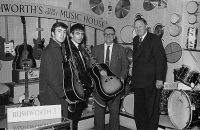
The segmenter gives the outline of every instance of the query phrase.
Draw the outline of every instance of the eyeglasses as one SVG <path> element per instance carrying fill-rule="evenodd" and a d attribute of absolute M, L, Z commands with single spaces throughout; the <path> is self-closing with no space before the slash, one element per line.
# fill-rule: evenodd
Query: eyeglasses
<path fill-rule="evenodd" d="M 116 35 L 111 33 L 109 34 L 104 34 L 105 37 L 108 37 Z"/>

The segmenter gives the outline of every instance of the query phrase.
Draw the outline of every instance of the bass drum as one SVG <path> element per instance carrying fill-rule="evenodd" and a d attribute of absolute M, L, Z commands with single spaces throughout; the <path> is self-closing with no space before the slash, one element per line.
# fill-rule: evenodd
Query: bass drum
<path fill-rule="evenodd" d="M 134 93 L 132 92 L 127 95 L 123 97 L 125 98 L 121 98 L 123 99 L 122 106 L 122 111 L 132 116 L 134 116 Z"/>
<path fill-rule="evenodd" d="M 9 87 L 4 84 L 0 84 L 0 106 L 3 105 L 8 105 L 9 103 L 9 96 L 10 92 L 9 91 Z"/>
<path fill-rule="evenodd" d="M 200 91 L 190 91 L 174 90 L 169 97 L 168 104 L 168 114 L 171 121 L 174 126 L 178 129 L 191 128 L 195 126 L 195 127 L 200 125 L 200 121 L 199 117 L 200 113 Z"/>

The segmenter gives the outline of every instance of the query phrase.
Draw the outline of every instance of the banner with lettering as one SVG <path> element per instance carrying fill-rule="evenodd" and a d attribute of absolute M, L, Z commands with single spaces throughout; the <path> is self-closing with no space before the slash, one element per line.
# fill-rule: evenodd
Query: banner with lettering
<path fill-rule="evenodd" d="M 86 14 L 72 10 L 66 8 L 62 8 L 54 6 L 38 4 L 34 3 L 22 2 L 16 2 L 11 0 L 7 0 L 5 1 L 0 1 L 0 15 L 20 16 L 41 17 L 48 18 L 49 18 L 67 21 L 78 23 L 80 23 L 97 29 L 102 30 L 107 26 L 107 22 L 101 18 L 99 18 Z"/>

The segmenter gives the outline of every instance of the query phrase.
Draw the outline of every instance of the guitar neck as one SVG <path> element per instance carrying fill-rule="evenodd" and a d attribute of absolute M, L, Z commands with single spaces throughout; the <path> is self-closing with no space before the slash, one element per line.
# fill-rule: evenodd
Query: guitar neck
<path fill-rule="evenodd" d="M 8 16 L 5 16 L 5 43 L 8 43 Z"/>
<path fill-rule="evenodd" d="M 28 84 L 28 72 L 29 71 L 25 70 L 25 100 L 28 100 L 29 99 L 29 95 Z"/>
<path fill-rule="evenodd" d="M 27 50 L 27 41 L 26 28 L 26 24 L 25 17 L 23 16 L 21 16 L 21 20 L 23 24 L 23 28 L 24 42 L 24 50 Z"/>
<path fill-rule="evenodd" d="M 41 41 L 41 30 L 42 32 L 41 23 L 41 19 L 42 18 L 38 17 L 38 40 Z"/>

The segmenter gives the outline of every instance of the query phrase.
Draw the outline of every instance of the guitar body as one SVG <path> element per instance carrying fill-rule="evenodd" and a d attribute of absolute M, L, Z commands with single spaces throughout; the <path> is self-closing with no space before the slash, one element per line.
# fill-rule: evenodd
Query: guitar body
<path fill-rule="evenodd" d="M 26 26 L 25 17 L 23 16 L 21 16 L 21 20 L 23 25 L 23 31 L 24 39 L 24 43 L 20 45 L 15 48 L 16 55 L 13 62 L 13 69 L 23 69 L 24 66 L 27 66 L 31 68 L 35 68 L 36 67 L 36 63 L 35 58 L 34 60 L 32 53 L 33 55 L 33 51 L 32 46 L 27 44 L 26 28 Z"/>
<path fill-rule="evenodd" d="M 88 99 L 91 93 L 91 90 L 87 88 L 89 87 L 91 82 L 89 81 L 88 80 L 88 84 L 82 84 L 82 82 L 77 78 L 74 70 L 71 63 L 69 62 L 71 61 L 68 61 L 63 63 L 64 75 L 64 88 L 66 97 L 72 102 L 84 101 Z"/>
<path fill-rule="evenodd" d="M 43 38 L 44 39 L 37 38 L 39 39 L 33 39 L 34 46 L 33 49 L 33 57 L 36 59 L 40 59 L 42 54 L 43 48 L 44 50 L 44 45 L 45 39 Z"/>
<path fill-rule="evenodd" d="M 23 44 L 20 45 L 15 48 L 15 51 L 16 55 L 13 62 L 13 68 L 16 69 L 23 69 L 23 66 L 25 62 L 32 68 L 35 68 L 36 67 L 36 63 L 35 59 L 34 59 L 32 54 L 33 50 L 31 45 L 27 45 L 25 46 L 28 48 L 24 49 L 24 47 L 25 45 Z"/>
<path fill-rule="evenodd" d="M 92 68 L 91 72 L 91 76 L 95 82 L 96 84 L 96 90 L 99 95 L 103 100 L 107 100 L 111 99 L 121 92 L 124 88 L 124 86 L 120 79 L 112 73 L 107 65 L 102 63 L 103 64 L 98 64 L 93 67 Z"/>
<path fill-rule="evenodd" d="M 45 40 L 43 37 L 41 40 L 41 31 L 43 31 L 43 29 L 41 27 L 41 20 L 40 19 L 42 18 L 38 17 L 38 28 L 36 29 L 38 32 L 38 38 L 37 39 L 33 39 L 34 46 L 33 49 L 33 56 L 34 58 L 39 60 L 40 59 L 41 59 L 42 52 L 44 48 L 44 44 Z"/>
<path fill-rule="evenodd" d="M 15 55 L 14 46 L 14 41 L 12 40 L 9 41 L 8 38 L 9 40 L 8 35 L 8 16 L 5 16 L 5 38 L 2 38 L 0 35 L 0 60 L 5 61 L 9 61 L 13 60 Z"/>
<path fill-rule="evenodd" d="M 14 41 L 11 41 L 7 43 L 6 44 L 5 39 L 0 36 L 0 60 L 5 61 L 10 61 L 14 59 L 14 57 L 15 53 L 13 52 L 14 48 Z"/>

